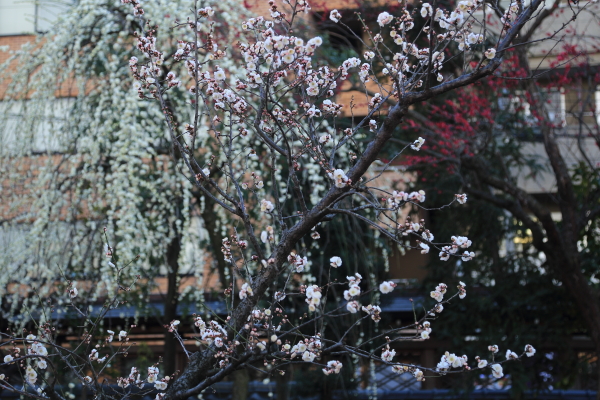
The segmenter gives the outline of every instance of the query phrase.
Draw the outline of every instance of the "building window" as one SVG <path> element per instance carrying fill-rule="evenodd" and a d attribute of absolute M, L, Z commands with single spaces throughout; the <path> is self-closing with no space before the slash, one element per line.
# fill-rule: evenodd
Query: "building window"
<path fill-rule="evenodd" d="M 66 126 L 69 113 L 73 106 L 75 98 L 69 97 L 64 97 L 51 100 L 44 108 L 39 108 L 39 104 L 33 104 L 29 101 L 0 101 L 0 112 L 3 116 L 0 126 L 0 136 L 6 151 L 10 154 L 20 154 L 25 146 L 35 153 L 60 152 L 65 151 L 64 141 L 69 132 Z M 25 126 L 23 121 L 30 121 Z"/>
<path fill-rule="evenodd" d="M 557 127 L 564 127 L 567 120 L 566 96 L 563 88 L 551 88 L 542 92 L 540 101 L 543 103 L 548 115 L 549 121 Z M 521 113 L 525 123 L 531 123 L 535 124 L 531 111 L 531 106 L 526 99 L 525 93 L 521 91 L 516 91 L 514 96 L 498 97 L 498 106 L 500 111 L 512 114 Z"/>
<path fill-rule="evenodd" d="M 596 88 L 595 95 L 595 107 L 593 112 L 595 112 L 596 119 L 596 123 L 600 125 L 600 86 Z"/>
<path fill-rule="evenodd" d="M 565 94 L 563 89 L 552 88 L 546 92 L 545 105 L 548 115 L 550 121 L 557 126 L 564 126 L 566 122 L 566 101 Z"/>
<path fill-rule="evenodd" d="M 0 0 L 0 36 L 22 35 L 46 32 L 64 11 L 74 3 L 69 1 L 65 2 L 60 2 L 45 0 L 30 1 L 16 0 Z"/>
<path fill-rule="evenodd" d="M 578 126 L 581 124 L 588 128 L 597 124 L 600 123 L 600 115 L 599 111 L 600 103 L 600 87 L 589 87 L 585 85 L 579 85 L 568 89 L 566 96 L 566 124 L 570 126 Z"/>

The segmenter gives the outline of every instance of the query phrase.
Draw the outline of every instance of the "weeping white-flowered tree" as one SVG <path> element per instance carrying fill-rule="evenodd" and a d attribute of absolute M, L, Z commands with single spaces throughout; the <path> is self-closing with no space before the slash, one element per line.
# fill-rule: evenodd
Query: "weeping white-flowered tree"
<path fill-rule="evenodd" d="M 474 257 L 468 237 L 435 238 L 422 221 L 407 218 L 404 209 L 423 206 L 425 192 L 389 191 L 379 180 L 402 151 L 419 151 L 425 142 L 420 138 L 386 162 L 377 159 L 397 131 L 410 106 L 484 79 L 499 68 L 503 56 L 524 26 L 540 17 L 545 1 L 513 2 L 507 10 L 479 1 L 464 0 L 450 11 L 433 2 L 414 8 L 401 5 L 394 15 L 384 11 L 376 18 L 381 32 L 364 31 L 365 62 L 353 57 L 338 65 L 324 65 L 313 57 L 323 41 L 318 37 L 302 37 L 296 26 L 310 6 L 303 0 L 278 6 L 270 0 L 270 16 L 246 19 L 240 26 L 244 31 L 234 42 L 215 32 L 226 11 L 208 3 L 193 3 L 188 17 L 173 21 L 165 15 L 149 18 L 150 8 L 136 0 L 124 0 L 134 8 L 121 16 L 131 23 L 132 31 L 117 31 L 124 47 L 135 46 L 139 53 L 128 60 L 132 78 L 118 76 L 123 83 L 99 95 L 128 92 L 127 79 L 133 79 L 139 106 L 148 110 L 129 133 L 113 140 L 126 140 L 156 121 L 150 110 L 161 111 L 167 134 L 154 140 L 166 142 L 171 158 L 151 171 L 175 188 L 148 196 L 153 203 L 173 207 L 172 199 L 160 200 L 170 192 L 174 198 L 195 191 L 228 217 L 221 248 L 224 261 L 243 283 L 230 285 L 226 290 L 227 318 L 193 319 L 200 349 L 186 350 L 178 319 L 169 322 L 169 329 L 182 344 L 189 361 L 180 375 L 160 377 L 157 363 L 144 375 L 135 367 L 112 388 L 102 383 L 105 362 L 126 352 L 127 331 L 119 333 L 120 347 L 111 346 L 115 332 L 103 336 L 95 323 L 89 322 L 81 346 L 83 356 L 57 345 L 51 321 L 26 338 L 14 332 L 8 335 L 14 348 L 4 363 L 20 363 L 26 374 L 25 382 L 43 398 L 62 398 L 53 381 L 38 373 L 61 363 L 98 398 L 122 398 L 159 389 L 156 399 L 185 399 L 199 393 L 239 369 L 252 367 L 274 374 L 287 364 L 306 363 L 319 365 L 325 375 L 339 374 L 347 363 L 363 358 L 386 364 L 396 373 L 411 372 L 416 379 L 485 368 L 499 379 L 503 374 L 502 362 L 536 353 L 528 344 L 521 355 L 508 350 L 500 361 L 497 346 L 490 346 L 491 355 L 469 363 L 468 357 L 445 352 L 435 369 L 395 361 L 394 341 L 430 338 L 433 323 L 451 299 L 466 297 L 465 284 L 457 283 L 457 293 L 445 298 L 449 287 L 441 283 L 431 293 L 432 303 L 407 326 L 389 329 L 382 327 L 357 342 L 347 340 L 359 324 L 377 324 L 383 316 L 377 300 L 394 290 L 394 284 L 386 281 L 367 286 L 362 276 L 351 271 L 345 279 L 309 284 L 305 275 L 308 269 L 305 240 L 319 241 L 319 228 L 344 215 L 361 221 L 390 241 L 406 245 L 407 237 L 417 241 L 416 250 L 425 253 L 435 250 L 441 259 L 459 258 L 466 262 Z M 115 307 L 124 288 L 123 274 L 136 254 L 137 222 L 120 217 L 115 224 L 131 234 L 122 234 L 123 250 L 107 248 L 115 292 L 105 310 Z M 367 116 L 353 119 L 351 127 L 340 128 L 337 122 L 343 108 L 354 105 L 335 103 L 335 90 L 348 80 L 363 87 L 368 106 Z M 305 300 L 306 314 L 294 320 L 288 317 L 288 306 L 295 297 Z M 348 262 L 332 253 L 324 275 L 334 276 Z M 129 165 L 128 156 L 140 148 L 128 141 L 119 146 L 123 169 Z M 485 24 L 488 11 L 503 15 L 500 28 L 490 32 Z M 160 39 L 167 27 L 179 39 L 175 52 Z M 70 301 L 84 319 L 92 320 L 86 310 L 77 308 L 78 292 L 68 285 Z M 349 319 L 353 322 L 333 333 L 325 328 L 338 319 Z M 444 69 L 447 61 L 463 60 L 465 68 L 459 73 Z M 92 152 L 105 162 L 113 141 Z M 90 127 L 121 116 L 106 114 L 87 122 Z M 148 234 L 169 225 L 158 219 L 155 224 L 142 226 Z M 126 189 L 112 200 L 131 206 Z M 97 90 L 80 85 L 78 95 L 84 98 Z M 305 186 L 307 169 L 313 181 L 327 184 L 313 187 Z M 417 30 L 413 12 L 419 12 L 425 23 Z M 342 14 L 333 9 L 329 18 L 338 24 Z M 394 47 L 383 45 L 384 34 L 394 38 Z M 4 380 L 0 380 L 1 387 L 25 392 Z M 406 338 L 400 331 L 415 328 L 417 333 Z M 136 176 L 146 163 L 138 162 L 136 172 L 123 176 Z M 465 204 L 467 196 L 457 194 L 456 203 Z M 26 345 L 28 353 L 22 356 L 17 343 Z M 167 235 L 155 246 L 167 246 Z M 94 199 L 86 194 L 81 207 Z M 572 9 L 574 19 L 583 8 Z M 118 66 L 127 61 L 114 56 Z M 89 182 L 85 188 L 98 186 L 98 182 Z M 493 46 L 481 45 L 493 38 Z M 242 57 L 241 65 L 230 61 Z M 85 68 L 99 68 L 93 62 Z M 129 41 L 128 32 L 137 39 Z"/>
<path fill-rule="evenodd" d="M 50 31 L 13 53 L 0 72 L 2 99 L 0 103 L 0 168 L 3 177 L 0 239 L 5 250 L 0 257 L 0 296 L 4 298 L 3 318 L 37 308 L 22 291 L 13 291 L 14 283 L 43 295 L 54 291 L 56 283 L 66 280 L 81 281 L 80 295 L 92 303 L 113 291 L 111 266 L 98 250 L 102 244 L 102 227 L 108 227 L 111 233 L 113 255 L 121 259 L 140 258 L 122 273 L 131 279 L 139 275 L 148 283 L 157 275 L 166 275 L 168 282 L 165 298 L 165 316 L 159 316 L 159 322 L 165 324 L 174 318 L 180 296 L 178 287 L 181 274 L 195 275 L 197 283 L 187 295 L 201 301 L 206 247 L 215 233 L 221 237 L 219 217 L 192 186 L 176 173 L 183 165 L 178 156 L 173 157 L 160 106 L 156 103 L 140 101 L 129 71 L 128 59 L 137 51 L 132 34 L 143 27 L 125 5 L 108 1 L 89 0 L 69 8 Z M 236 1 L 207 2 L 220 12 L 211 25 L 198 25 L 198 31 L 211 34 L 219 42 L 232 43 L 241 31 L 241 22 L 249 13 Z M 176 21 L 186 19 L 191 7 L 186 2 L 152 1 L 146 5 L 145 18 Z M 165 49 L 166 64 L 182 45 L 169 26 L 155 32 L 157 43 Z M 170 109 L 185 114 L 189 99 L 173 91 L 167 102 Z M 167 370 L 174 372 L 175 342 L 166 340 L 165 361 Z M 153 285 L 137 285 L 138 299 L 146 299 Z M 237 62 L 233 57 L 221 62 L 235 75 Z M 205 147 L 210 145 L 209 137 L 200 139 Z M 205 216 L 205 224 L 198 223 Z"/>

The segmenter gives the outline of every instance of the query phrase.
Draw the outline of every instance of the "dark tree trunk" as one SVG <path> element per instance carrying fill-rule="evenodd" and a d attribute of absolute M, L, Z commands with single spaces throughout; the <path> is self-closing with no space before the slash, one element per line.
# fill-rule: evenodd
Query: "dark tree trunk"
<path fill-rule="evenodd" d="M 167 265 L 168 269 L 167 280 L 167 292 L 164 304 L 164 323 L 168 324 L 177 317 L 178 295 L 179 297 L 178 280 L 179 267 L 178 260 L 181 249 L 180 241 L 178 235 L 170 243 L 167 250 Z M 165 330 L 163 363 L 165 372 L 165 375 L 172 375 L 176 370 L 176 356 L 178 348 L 178 343 L 173 334 Z"/>
<path fill-rule="evenodd" d="M 218 217 L 214 209 L 215 202 L 207 196 L 204 199 L 205 203 L 205 207 L 201 215 L 208 233 L 210 245 L 212 249 L 213 256 L 217 265 L 220 283 L 223 289 L 226 289 L 230 283 L 226 275 L 227 265 L 221 252 L 222 238 L 217 230 L 219 229 L 218 222 Z"/>
<path fill-rule="evenodd" d="M 232 395 L 231 400 L 246 400 L 248 396 L 249 374 L 247 368 L 239 369 L 232 373 L 233 383 Z"/>
<path fill-rule="evenodd" d="M 290 393 L 290 383 L 292 372 L 290 366 L 286 366 L 284 367 L 278 368 L 286 373 L 283 375 L 276 373 L 276 400 L 288 400 Z"/>
<path fill-rule="evenodd" d="M 587 327 L 591 338 L 594 343 L 596 352 L 596 358 L 600 361 L 600 308 L 598 295 L 593 290 L 588 283 L 587 279 L 583 274 L 578 264 L 574 266 L 565 263 L 555 265 L 556 270 L 562 270 L 562 281 L 565 285 L 572 296 Z M 597 361 L 597 394 L 596 399 L 600 400 L 600 371 L 599 362 Z"/>

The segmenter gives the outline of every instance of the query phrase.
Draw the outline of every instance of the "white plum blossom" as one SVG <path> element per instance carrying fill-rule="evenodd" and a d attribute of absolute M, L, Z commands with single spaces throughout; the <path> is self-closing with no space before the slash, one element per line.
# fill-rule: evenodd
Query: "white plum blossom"
<path fill-rule="evenodd" d="M 323 368 L 322 371 L 323 371 L 325 375 L 329 375 L 333 373 L 335 374 L 339 374 L 343 365 L 340 361 L 334 360 L 330 360 L 332 361 L 328 361 L 326 368 Z"/>
<path fill-rule="evenodd" d="M 465 194 L 455 194 L 456 200 L 461 204 L 465 204 L 467 201 L 467 195 Z"/>
<path fill-rule="evenodd" d="M 498 353 L 499 349 L 500 348 L 496 345 L 490 345 L 489 347 L 488 345 L 488 350 L 493 353 Z"/>
<path fill-rule="evenodd" d="M 347 293 L 350 298 L 360 295 L 361 291 L 359 286 L 357 285 L 352 285 L 348 290 L 343 293 L 345 294 Z"/>
<path fill-rule="evenodd" d="M 386 362 L 391 362 L 396 354 L 396 351 L 392 349 L 390 350 L 389 346 L 387 346 L 383 351 L 381 355 L 381 359 Z"/>
<path fill-rule="evenodd" d="M 435 290 L 430 292 L 430 296 L 436 300 L 436 301 L 440 302 L 443 300 L 443 296 L 446 292 L 447 291 L 447 287 L 444 283 L 440 283 L 440 284 L 436 286 Z"/>
<path fill-rule="evenodd" d="M 356 313 L 359 311 L 360 305 L 357 301 L 349 301 L 346 306 L 346 309 L 351 313 Z"/>
<path fill-rule="evenodd" d="M 303 361 L 308 362 L 313 362 L 316 356 L 315 354 L 309 351 L 305 351 L 302 356 Z"/>
<path fill-rule="evenodd" d="M 348 178 L 343 170 L 339 169 L 337 169 L 330 173 L 329 176 L 335 183 L 335 187 L 341 188 L 345 187 L 347 182 L 348 182 Z"/>
<path fill-rule="evenodd" d="M 152 367 L 148 367 L 148 375 L 147 382 L 151 384 L 156 382 L 158 378 L 159 371 L 157 367 L 151 366 Z"/>
<path fill-rule="evenodd" d="M 218 81 L 222 81 L 226 79 L 226 77 L 225 73 L 221 68 L 217 67 L 216 68 L 214 72 L 214 79 Z"/>
<path fill-rule="evenodd" d="M 30 366 L 32 365 L 28 365 L 26 369 L 25 374 L 27 380 L 29 384 L 34 385 L 36 385 L 35 384 L 37 380 L 37 372 Z"/>
<path fill-rule="evenodd" d="M 281 302 L 282 301 L 286 298 L 286 294 L 284 292 L 278 291 L 277 291 L 274 296 L 276 301 L 277 301 Z"/>
<path fill-rule="evenodd" d="M 443 372 L 448 370 L 449 368 L 450 370 L 451 365 L 446 361 L 445 356 L 443 356 L 441 361 L 437 364 L 436 369 L 438 371 Z"/>
<path fill-rule="evenodd" d="M 327 134 L 323 135 L 319 138 L 319 143 L 323 144 L 327 143 L 332 139 L 331 135 Z"/>
<path fill-rule="evenodd" d="M 440 260 L 445 261 L 447 261 L 449 258 L 451 253 L 450 252 L 450 247 L 448 246 L 444 246 L 439 254 Z"/>
<path fill-rule="evenodd" d="M 421 137 L 420 137 L 412 143 L 410 147 L 414 150 L 419 151 L 426 140 Z"/>
<path fill-rule="evenodd" d="M 518 355 L 514 352 L 510 350 L 507 350 L 505 356 L 507 360 L 516 359 L 518 359 Z"/>
<path fill-rule="evenodd" d="M 380 312 L 381 314 L 381 309 L 379 306 L 375 306 L 370 304 L 368 306 L 364 306 L 363 305 L 362 310 L 372 317 L 370 318 L 375 322 L 379 322 L 381 319 Z"/>
<path fill-rule="evenodd" d="M 390 281 L 384 281 L 379 285 L 379 289 L 381 293 L 386 294 L 391 293 L 394 289 L 396 285 L 396 284 Z"/>
<path fill-rule="evenodd" d="M 443 294 L 437 291 L 431 291 L 429 295 L 437 301 L 440 302 L 443 300 Z"/>
<path fill-rule="evenodd" d="M 397 374 L 400 374 L 408 371 L 408 367 L 407 366 L 397 365 L 393 365 L 392 367 L 392 371 Z"/>
<path fill-rule="evenodd" d="M 441 372 L 447 371 L 451 368 L 462 368 L 467 366 L 468 357 L 465 354 L 461 357 L 453 353 L 445 352 L 440 361 L 437 365 L 437 370 Z"/>
<path fill-rule="evenodd" d="M 502 366 L 499 364 L 493 364 L 491 367 L 493 376 L 498 379 L 502 378 L 504 375 Z"/>
<path fill-rule="evenodd" d="M 197 10 L 198 15 L 204 17 L 209 17 L 214 15 L 214 11 L 210 6 L 206 6 L 208 7 L 201 8 Z"/>
<path fill-rule="evenodd" d="M 464 286 L 459 286 L 459 297 L 460 299 L 464 299 L 466 296 L 466 291 Z"/>
<path fill-rule="evenodd" d="M 432 6 L 428 3 L 423 3 L 421 9 L 420 13 L 423 19 L 424 18 L 425 18 L 432 15 L 433 13 L 433 11 Z"/>
<path fill-rule="evenodd" d="M 247 282 L 243 284 L 239 292 L 239 298 L 243 300 L 244 299 L 249 296 L 251 296 L 253 295 L 253 291 L 251 286 L 250 286 Z"/>
<path fill-rule="evenodd" d="M 470 247 L 472 243 L 467 237 L 459 236 L 452 236 L 452 238 L 453 244 L 457 246 L 462 248 L 466 248 Z"/>
<path fill-rule="evenodd" d="M 383 12 L 381 13 L 380 13 L 377 19 L 378 24 L 382 27 L 388 24 L 392 21 L 394 17 L 387 12 Z"/>
<path fill-rule="evenodd" d="M 319 286 L 315 285 L 311 285 L 306 288 L 306 300 L 305 300 L 309 305 L 309 310 L 311 311 L 315 311 L 317 306 L 320 304 L 322 296 L 321 290 Z"/>
<path fill-rule="evenodd" d="M 274 210 L 274 206 L 273 203 L 265 199 L 264 198 L 261 202 L 260 208 L 262 212 L 270 213 L 271 212 Z"/>
<path fill-rule="evenodd" d="M 369 123 L 369 127 L 371 132 L 372 132 L 376 131 L 377 127 L 377 124 L 375 120 L 370 120 Z"/>
<path fill-rule="evenodd" d="M 446 352 L 445 355 L 445 359 L 448 364 L 453 368 L 459 368 L 463 367 L 464 364 L 465 366 L 465 361 L 464 356 L 460 357 L 453 353 Z"/>
<path fill-rule="evenodd" d="M 527 357 L 531 357 L 536 353 L 536 349 L 532 346 L 528 344 L 525 347 L 525 355 L 526 353 Z"/>
<path fill-rule="evenodd" d="M 165 382 L 163 381 L 159 381 L 155 383 L 154 387 L 158 390 L 166 390 L 168 386 L 169 385 Z"/>
<path fill-rule="evenodd" d="M 342 16 L 337 9 L 335 9 L 330 12 L 330 18 L 333 22 L 337 23 L 341 20 Z"/>
<path fill-rule="evenodd" d="M 491 59 L 495 58 L 496 53 L 496 49 L 494 48 L 489 48 L 484 54 L 487 59 Z"/>
<path fill-rule="evenodd" d="M 77 297 L 78 293 L 77 287 L 76 289 L 74 282 L 70 287 L 68 291 L 69 293 L 70 298 L 72 299 L 76 297 Z"/>
<path fill-rule="evenodd" d="M 336 268 L 340 267 L 342 264 L 342 259 L 338 256 L 334 256 L 330 258 L 330 263 L 331 267 Z"/>
<path fill-rule="evenodd" d="M 90 360 L 92 360 L 93 361 L 98 359 L 98 351 L 96 349 L 92 349 L 89 356 Z"/>
<path fill-rule="evenodd" d="M 296 272 L 303 272 L 306 265 L 307 267 L 308 263 L 308 260 L 306 256 L 302 257 L 298 255 L 297 255 L 293 258 L 293 262 L 295 266 L 296 270 Z"/>
<path fill-rule="evenodd" d="M 425 192 L 422 190 L 417 191 L 419 192 L 412 192 L 408 194 L 408 200 L 409 200 L 416 203 L 421 203 L 425 201 L 426 197 Z"/>
<path fill-rule="evenodd" d="M 486 360 L 479 360 L 478 364 L 478 368 L 484 368 L 488 365 L 488 361 Z"/>
<path fill-rule="evenodd" d="M 31 347 L 29 354 L 36 354 L 44 356 L 48 356 L 48 352 L 44 345 L 40 343 L 36 342 L 34 342 Z"/>
<path fill-rule="evenodd" d="M 417 381 L 423 381 L 425 380 L 423 371 L 419 369 L 416 369 L 413 373 L 413 374 Z"/>

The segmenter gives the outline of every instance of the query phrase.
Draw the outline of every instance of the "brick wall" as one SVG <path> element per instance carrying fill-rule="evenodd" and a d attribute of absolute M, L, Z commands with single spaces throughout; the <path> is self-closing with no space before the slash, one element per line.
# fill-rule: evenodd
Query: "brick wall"
<path fill-rule="evenodd" d="M 34 40 L 35 36 L 31 35 L 18 35 L 16 36 L 0 36 L 0 47 L 5 46 L 9 46 L 9 50 L 16 50 L 20 49 L 22 45 L 33 40 Z M 10 55 L 8 51 L 0 51 L 0 64 L 7 60 Z"/>

